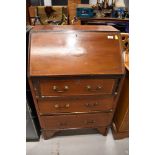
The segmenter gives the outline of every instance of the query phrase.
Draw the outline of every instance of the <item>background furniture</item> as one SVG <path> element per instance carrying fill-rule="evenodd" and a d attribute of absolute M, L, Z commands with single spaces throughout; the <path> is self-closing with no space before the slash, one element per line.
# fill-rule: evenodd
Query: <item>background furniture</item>
<path fill-rule="evenodd" d="M 77 24 L 75 25 L 80 25 L 80 21 L 79 20 L 76 22 L 74 22 L 74 17 L 76 17 L 76 8 L 77 4 L 81 4 L 81 0 L 68 0 L 68 4 L 69 18 L 69 24 L 71 25 L 75 24 L 73 25 Z"/>
<path fill-rule="evenodd" d="M 107 131 L 112 122 L 113 115 L 116 107 L 117 102 L 120 92 L 124 76 L 124 69 L 122 59 L 122 54 L 120 50 L 121 46 L 120 41 L 121 37 L 118 30 L 109 26 L 83 26 L 75 25 L 73 26 L 69 25 L 67 26 L 35 26 L 31 32 L 30 42 L 29 65 L 28 69 L 29 81 L 30 86 L 42 130 L 42 133 L 45 139 L 47 139 L 54 135 L 57 131 L 63 130 L 83 128 L 94 128 L 101 132 L 103 135 L 107 135 Z"/>
<path fill-rule="evenodd" d="M 129 33 L 121 33 L 122 39 L 122 47 L 124 54 L 124 62 L 126 63 L 124 63 L 127 70 L 129 71 Z"/>
<path fill-rule="evenodd" d="M 112 131 L 114 139 L 119 139 L 129 137 L 129 76 L 128 69 L 126 75 L 123 86 L 118 103 L 115 115 L 114 114 L 114 118 L 112 126 Z"/>
<path fill-rule="evenodd" d="M 29 13 L 31 21 L 31 25 L 36 25 L 35 22 L 36 17 L 40 18 L 39 19 L 39 23 L 40 21 L 39 25 L 49 25 L 47 24 L 55 25 L 59 24 L 60 25 L 67 25 L 68 23 L 68 10 L 67 6 L 30 6 L 29 9 Z M 38 23 L 37 24 L 38 26 Z"/>
<path fill-rule="evenodd" d="M 119 139 L 129 137 L 129 55 L 129 34 L 124 34 L 123 32 L 122 37 L 123 49 L 125 53 L 125 63 L 124 63 L 126 70 L 126 74 L 125 78 L 121 92 L 118 102 L 117 108 L 115 113 L 114 116 L 112 127 L 112 131 L 114 139 Z"/>
<path fill-rule="evenodd" d="M 127 19 L 123 19 L 108 17 L 101 17 L 103 18 L 99 17 L 95 17 L 91 18 L 80 18 L 82 26 L 83 25 L 110 25 L 116 28 L 122 32 L 124 32 L 128 33 L 129 31 L 129 19 L 125 18 Z"/>

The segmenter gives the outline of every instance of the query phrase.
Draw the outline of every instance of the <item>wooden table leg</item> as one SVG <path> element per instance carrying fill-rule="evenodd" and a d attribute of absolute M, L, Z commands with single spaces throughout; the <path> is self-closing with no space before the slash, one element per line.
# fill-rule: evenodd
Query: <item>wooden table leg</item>
<path fill-rule="evenodd" d="M 107 136 L 108 130 L 108 128 L 106 127 L 98 127 L 97 129 L 103 136 Z"/>
<path fill-rule="evenodd" d="M 44 139 L 47 140 L 53 137 L 54 135 L 57 131 L 55 130 L 43 130 L 42 133 Z"/>

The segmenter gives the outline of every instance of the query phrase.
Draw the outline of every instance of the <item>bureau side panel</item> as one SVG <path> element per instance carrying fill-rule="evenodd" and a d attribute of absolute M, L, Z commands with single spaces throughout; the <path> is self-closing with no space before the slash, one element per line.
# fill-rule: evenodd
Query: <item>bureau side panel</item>
<path fill-rule="evenodd" d="M 44 128 L 45 127 L 44 123 L 41 119 L 39 112 L 39 110 L 37 102 L 36 94 L 35 89 L 37 88 L 35 88 L 33 83 L 32 78 L 27 79 L 29 80 L 29 83 L 32 95 L 35 106 L 37 113 L 40 125 L 41 125 L 41 128 Z"/>

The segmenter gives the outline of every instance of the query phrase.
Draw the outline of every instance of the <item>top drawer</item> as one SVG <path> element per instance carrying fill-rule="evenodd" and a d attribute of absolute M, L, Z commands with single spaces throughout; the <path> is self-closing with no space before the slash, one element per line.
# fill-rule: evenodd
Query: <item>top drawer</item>
<path fill-rule="evenodd" d="M 96 94 L 100 95 L 107 94 L 111 94 L 113 93 L 116 80 L 117 79 L 69 79 L 65 80 L 59 79 L 61 80 L 47 79 L 40 79 L 39 82 L 39 93 L 41 97 L 58 96 L 65 96 L 82 95 L 89 95 Z"/>

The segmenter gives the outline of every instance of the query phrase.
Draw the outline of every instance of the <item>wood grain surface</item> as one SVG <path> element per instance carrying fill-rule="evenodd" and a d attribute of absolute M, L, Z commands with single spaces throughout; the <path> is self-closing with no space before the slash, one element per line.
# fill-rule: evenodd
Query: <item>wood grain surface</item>
<path fill-rule="evenodd" d="M 106 135 L 109 127 L 111 125 L 117 102 L 121 89 L 124 77 L 124 66 L 122 57 L 121 40 L 120 33 L 116 29 L 109 26 L 78 26 L 36 26 L 31 32 L 30 37 L 28 67 L 28 76 L 35 105 L 41 126 L 44 139 L 47 139 L 54 135 L 57 131 L 61 130 L 85 128 L 96 128 L 101 134 Z"/>
<path fill-rule="evenodd" d="M 42 32 L 37 32 L 31 33 L 30 51 L 30 75 L 33 76 L 67 75 L 65 74 L 72 75 L 77 75 L 100 74 L 123 74 L 124 70 L 123 69 L 123 63 L 121 51 L 120 40 L 119 38 L 120 36 L 118 32 L 112 32 L 113 28 L 106 28 L 111 30 L 111 32 L 99 32 L 105 30 L 104 26 L 97 28 L 98 32 L 94 32 L 95 27 L 93 26 L 87 27 L 89 26 L 79 27 L 75 27 L 69 30 L 65 29 L 66 26 L 53 27 L 53 29 L 58 31 Z M 89 32 L 85 31 L 89 30 Z M 63 30 L 63 32 L 60 31 Z"/>

